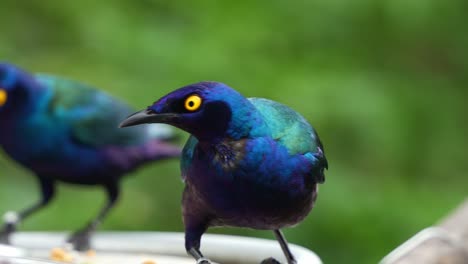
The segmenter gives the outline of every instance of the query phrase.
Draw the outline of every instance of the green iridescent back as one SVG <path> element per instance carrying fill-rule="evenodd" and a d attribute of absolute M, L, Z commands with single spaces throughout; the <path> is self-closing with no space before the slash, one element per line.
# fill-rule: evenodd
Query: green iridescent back
<path fill-rule="evenodd" d="M 58 77 L 41 74 L 37 74 L 36 77 L 38 81 L 52 90 L 52 97 L 48 107 L 50 111 L 54 111 L 54 114 L 57 118 L 67 120 L 71 125 L 71 133 L 74 139 L 82 144 L 95 147 L 109 145 L 122 145 L 120 146 L 143 144 L 148 138 L 147 128 L 144 126 L 134 127 L 127 129 L 116 129 L 121 120 L 125 119 L 133 110 L 125 103 L 105 93 L 87 85 Z"/>
<path fill-rule="evenodd" d="M 306 120 L 304 117 L 289 107 L 274 101 L 262 98 L 249 98 L 249 101 L 254 105 L 264 118 L 264 120 L 270 129 L 272 138 L 276 140 L 288 149 L 290 154 L 303 154 L 309 152 L 316 152 L 318 144 L 318 138 L 314 130 Z"/>

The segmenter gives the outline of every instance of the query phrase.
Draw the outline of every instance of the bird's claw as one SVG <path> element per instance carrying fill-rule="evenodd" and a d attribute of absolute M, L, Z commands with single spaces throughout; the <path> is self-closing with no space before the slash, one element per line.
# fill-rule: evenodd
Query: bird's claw
<path fill-rule="evenodd" d="M 0 244 L 4 244 L 7 245 L 11 244 L 10 239 L 10 233 L 8 233 L 0 232 Z"/>
<path fill-rule="evenodd" d="M 268 258 L 262 261 L 260 264 L 281 264 L 280 262 L 275 259 L 271 257 L 269 258 Z"/>
<path fill-rule="evenodd" d="M 81 251 L 81 252 L 86 251 L 91 249 L 90 242 L 90 240 L 91 232 L 87 230 L 80 230 L 70 236 L 67 240 L 68 243 L 72 244 L 74 250 Z"/>
<path fill-rule="evenodd" d="M 16 225 L 12 223 L 6 223 L 0 232 L 0 244 L 10 244 L 10 236 L 15 230 L 16 232 Z"/>
<path fill-rule="evenodd" d="M 199 258 L 196 263 L 197 264 L 210 264 L 212 263 L 209 259 L 203 258 Z"/>

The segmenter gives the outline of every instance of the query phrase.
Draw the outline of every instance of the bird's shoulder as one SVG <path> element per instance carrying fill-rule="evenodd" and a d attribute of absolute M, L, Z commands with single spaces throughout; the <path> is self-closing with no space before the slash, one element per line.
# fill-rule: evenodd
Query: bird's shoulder
<path fill-rule="evenodd" d="M 285 105 L 268 99 L 260 98 L 249 98 L 249 100 L 261 114 L 270 131 L 271 137 L 280 144 L 287 148 L 290 154 L 304 154 L 310 152 L 316 152 L 320 144 L 317 134 L 313 128 L 302 115 Z"/>
<path fill-rule="evenodd" d="M 303 157 L 299 159 L 288 159 L 294 168 L 296 165 L 306 165 L 310 166 L 314 178 L 316 182 L 324 182 L 324 174 L 323 170 L 328 168 L 328 162 L 325 156 L 324 149 L 319 137 L 315 130 L 307 121 L 303 116 L 289 107 L 280 103 L 270 100 L 262 98 L 248 98 L 262 115 L 270 130 L 271 136 L 275 142 L 287 149 L 289 155 L 298 155 Z M 275 153 L 278 153 L 274 159 L 277 164 L 282 164 L 282 160 L 285 158 L 280 146 Z M 267 143 L 263 148 L 270 148 Z M 294 163 L 299 162 L 298 164 Z"/>
<path fill-rule="evenodd" d="M 91 146 L 112 145 L 132 145 L 142 143 L 147 137 L 147 132 L 145 127 L 136 127 L 128 129 L 118 129 L 118 123 L 134 111 L 126 104 L 102 91 L 98 90 L 91 86 L 78 82 L 59 77 L 42 74 L 37 74 L 36 79 L 43 85 L 49 88 L 51 92 L 51 97 L 46 108 L 46 113 L 68 125 L 73 138 L 78 142 L 82 144 Z"/>

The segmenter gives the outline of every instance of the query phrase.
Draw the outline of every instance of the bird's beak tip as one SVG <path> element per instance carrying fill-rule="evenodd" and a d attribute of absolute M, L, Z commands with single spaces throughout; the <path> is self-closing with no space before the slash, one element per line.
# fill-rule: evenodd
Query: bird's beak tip
<path fill-rule="evenodd" d="M 148 119 L 149 115 L 148 115 L 146 110 L 142 110 L 140 111 L 135 113 L 129 116 L 119 124 L 119 128 L 122 128 L 137 125 L 141 124 L 148 123 L 149 120 Z"/>
<path fill-rule="evenodd" d="M 129 116 L 119 124 L 120 129 L 121 128 L 138 125 L 140 124 L 155 123 L 168 123 L 168 120 L 178 115 L 174 114 L 170 114 L 164 113 L 160 114 L 152 112 L 150 112 L 146 109 L 135 113 Z"/>

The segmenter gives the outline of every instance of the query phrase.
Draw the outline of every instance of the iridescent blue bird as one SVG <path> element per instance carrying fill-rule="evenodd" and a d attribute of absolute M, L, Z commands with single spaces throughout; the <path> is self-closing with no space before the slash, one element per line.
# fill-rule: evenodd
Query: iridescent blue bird
<path fill-rule="evenodd" d="M 55 194 L 55 186 L 57 181 L 75 184 L 103 186 L 107 192 L 108 200 L 97 216 L 84 227 L 70 236 L 68 240 L 78 250 L 88 250 L 90 236 L 117 201 L 120 192 L 119 183 L 122 176 L 142 165 L 153 161 L 180 156 L 181 149 L 168 141 L 174 136 L 169 126 L 147 126 L 126 130 L 118 129 L 119 122 L 133 112 L 129 106 L 105 93 L 86 85 L 57 77 L 46 75 L 33 75 L 11 64 L 4 63 L 0 65 L 0 145 L 11 158 L 30 170 L 37 176 L 42 194 L 40 201 L 22 211 L 6 213 L 5 224 L 0 230 L 0 242 L 9 243 L 10 235 L 21 221 L 48 204 Z"/>
<path fill-rule="evenodd" d="M 185 245 L 187 252 L 195 258 L 198 263 L 211 263 L 200 253 L 200 242 L 202 234 L 211 226 L 234 226 L 268 230 L 273 229 L 289 264 L 296 262 L 280 229 L 295 225 L 305 218 L 313 207 L 317 194 L 317 184 L 324 182 L 324 171 L 328 166 L 323 147 L 316 132 L 301 115 L 285 105 L 262 98 L 246 98 L 236 91 L 224 84 L 216 82 L 200 82 L 176 90 L 163 97 L 147 108 L 130 116 L 121 123 L 121 127 L 131 126 L 144 123 L 166 123 L 182 129 L 192 134 L 184 148 L 181 163 L 182 176 L 186 185 L 183 195 L 182 204 L 185 229 Z"/>

